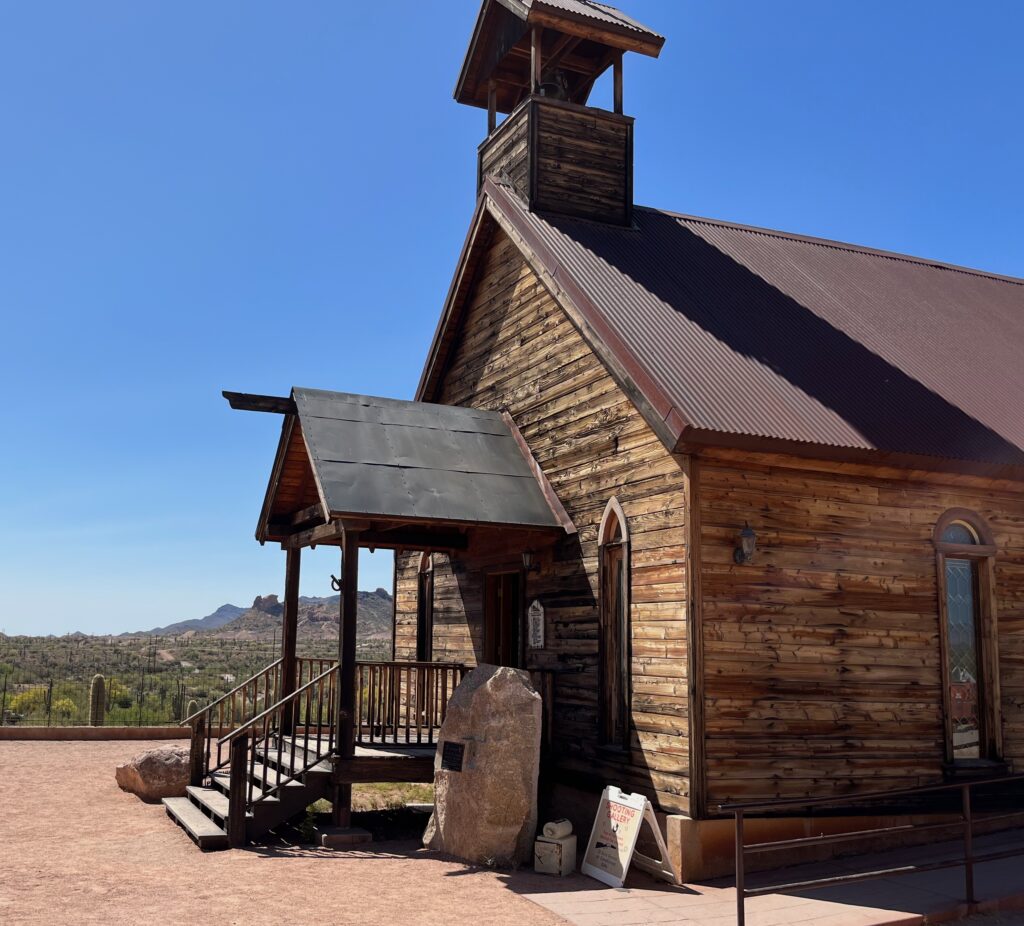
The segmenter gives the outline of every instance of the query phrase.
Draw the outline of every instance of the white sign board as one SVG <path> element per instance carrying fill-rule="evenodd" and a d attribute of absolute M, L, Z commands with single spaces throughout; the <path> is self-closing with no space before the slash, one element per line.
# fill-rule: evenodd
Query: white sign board
<path fill-rule="evenodd" d="M 543 649 L 545 645 L 545 610 L 539 600 L 535 599 L 528 608 L 528 644 L 530 649 Z"/>
<path fill-rule="evenodd" d="M 644 795 L 626 793 L 613 786 L 607 786 L 603 792 L 581 869 L 583 873 L 613 887 L 623 887 L 631 863 L 652 874 L 674 883 L 679 883 L 679 875 L 669 857 L 667 848 L 650 802 Z M 648 823 L 661 857 L 658 861 L 636 852 L 636 844 L 644 821 Z"/>

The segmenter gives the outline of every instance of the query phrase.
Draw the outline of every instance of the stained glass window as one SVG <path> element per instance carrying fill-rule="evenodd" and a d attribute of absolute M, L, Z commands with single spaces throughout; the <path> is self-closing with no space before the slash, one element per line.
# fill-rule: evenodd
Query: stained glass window
<path fill-rule="evenodd" d="M 947 682 L 949 686 L 954 759 L 980 758 L 980 722 L 978 636 L 976 598 L 975 566 L 971 560 L 947 558 L 945 564 L 947 607 Z"/>
<path fill-rule="evenodd" d="M 974 529 L 964 522 L 960 521 L 954 521 L 947 526 L 943 531 L 941 540 L 946 543 L 967 544 L 978 544 L 978 537 Z"/>

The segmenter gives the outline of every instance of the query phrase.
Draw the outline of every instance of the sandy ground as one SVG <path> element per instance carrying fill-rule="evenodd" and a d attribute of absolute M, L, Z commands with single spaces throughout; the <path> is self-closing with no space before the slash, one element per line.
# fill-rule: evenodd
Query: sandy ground
<path fill-rule="evenodd" d="M 528 873 L 514 875 L 471 868 L 405 843 L 381 843 L 346 853 L 309 849 L 252 849 L 202 853 L 158 805 L 147 805 L 117 788 L 113 767 L 149 744 L 125 742 L 9 742 L 0 742 L 0 924 L 146 923 L 287 924 L 319 923 L 394 926 L 401 924 L 515 924 L 523 926 L 549 926 L 566 922 L 516 894 L 538 877 Z"/>

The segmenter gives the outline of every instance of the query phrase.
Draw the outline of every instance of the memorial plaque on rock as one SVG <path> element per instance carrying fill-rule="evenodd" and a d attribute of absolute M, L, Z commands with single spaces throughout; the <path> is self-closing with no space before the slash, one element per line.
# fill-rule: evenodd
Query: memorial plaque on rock
<path fill-rule="evenodd" d="M 424 845 L 481 866 L 504 867 L 527 863 L 531 858 L 536 828 L 542 705 L 540 696 L 532 687 L 528 673 L 507 667 L 481 665 L 466 675 L 449 702 L 435 758 L 434 810 L 424 834 Z"/>
<path fill-rule="evenodd" d="M 455 742 L 447 741 L 442 744 L 441 769 L 447 771 L 462 772 L 465 752 L 465 744 L 460 742 Z"/>

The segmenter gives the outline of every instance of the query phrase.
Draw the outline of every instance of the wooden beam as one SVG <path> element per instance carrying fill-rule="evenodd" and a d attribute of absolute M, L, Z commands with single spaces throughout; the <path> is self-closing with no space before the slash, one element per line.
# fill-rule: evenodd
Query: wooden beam
<path fill-rule="evenodd" d="M 360 756 L 352 758 L 337 758 L 334 763 L 333 781 L 335 785 L 350 785 L 354 783 L 385 782 L 432 782 L 434 775 L 434 755 L 411 757 L 407 756 L 379 757 Z"/>
<path fill-rule="evenodd" d="M 541 46 L 542 28 L 539 26 L 534 26 L 531 32 L 531 64 L 530 93 L 538 93 L 541 82 L 542 69 L 541 54 Z"/>
<path fill-rule="evenodd" d="M 497 125 L 497 86 L 494 79 L 488 80 L 488 135 L 494 132 Z"/>
<path fill-rule="evenodd" d="M 365 547 L 375 547 L 383 549 L 412 549 L 424 551 L 459 551 L 468 549 L 468 536 L 460 531 L 446 530 L 435 530 L 420 528 L 395 528 L 387 530 L 374 530 L 361 533 L 361 544 Z"/>
<path fill-rule="evenodd" d="M 613 108 L 614 112 L 621 115 L 623 112 L 623 56 L 620 52 L 613 62 L 613 80 L 614 88 L 613 93 L 614 101 Z"/>
<path fill-rule="evenodd" d="M 268 526 L 270 533 L 293 533 L 295 528 L 304 526 L 313 521 L 326 522 L 323 504 L 318 503 L 295 512 L 286 518 L 271 521 Z"/>
<path fill-rule="evenodd" d="M 286 572 L 284 606 L 282 626 L 282 648 L 281 687 L 278 699 L 282 699 L 296 691 L 296 662 L 297 628 L 301 548 L 293 548 L 286 551 Z M 282 734 L 289 735 L 294 727 L 294 713 L 288 710 L 282 718 Z"/>
<path fill-rule="evenodd" d="M 555 44 L 551 50 L 543 66 L 550 72 L 557 68 L 564 58 L 568 57 L 582 40 L 581 38 L 570 35 L 563 35 Z M 581 60 L 578 64 L 583 64 Z"/>
<path fill-rule="evenodd" d="M 355 753 L 356 651 L 358 589 L 358 555 L 360 536 L 358 532 L 349 531 L 344 534 L 342 553 L 342 586 L 340 600 L 339 655 L 339 687 L 337 751 L 341 759 L 351 759 Z M 345 783 L 334 786 L 333 821 L 336 826 L 349 827 L 351 820 L 351 784 Z"/>
<path fill-rule="evenodd" d="M 222 395 L 226 398 L 233 409 L 238 410 L 283 414 L 297 414 L 297 408 L 295 402 L 289 397 L 280 397 L 222 391 Z"/>
<path fill-rule="evenodd" d="M 284 549 L 314 546 L 320 544 L 329 545 L 342 540 L 345 530 L 343 524 L 337 521 L 333 521 L 305 530 L 299 531 L 281 539 L 281 544 Z"/>

